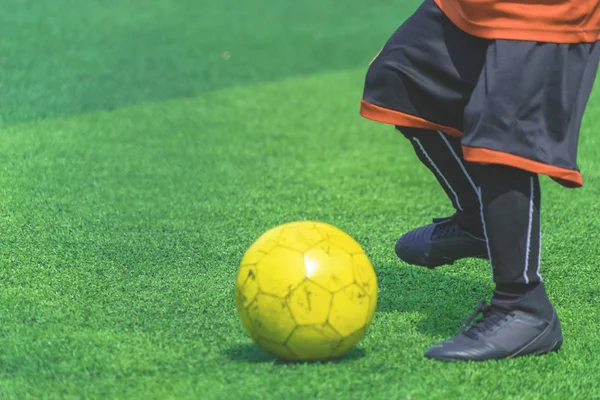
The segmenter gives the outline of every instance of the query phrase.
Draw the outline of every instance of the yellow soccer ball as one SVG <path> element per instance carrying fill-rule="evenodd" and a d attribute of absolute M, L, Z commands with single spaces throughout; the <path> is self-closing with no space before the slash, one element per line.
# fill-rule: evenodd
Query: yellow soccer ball
<path fill-rule="evenodd" d="M 295 222 L 279 226 L 264 233 L 245 253 L 238 270 L 235 289 L 237 310 L 242 324 L 249 335 L 261 348 L 284 360 L 325 360 L 339 357 L 351 349 L 364 337 L 373 317 L 377 302 L 377 279 L 371 264 L 360 245 L 346 233 L 328 224 L 316 222 Z"/>

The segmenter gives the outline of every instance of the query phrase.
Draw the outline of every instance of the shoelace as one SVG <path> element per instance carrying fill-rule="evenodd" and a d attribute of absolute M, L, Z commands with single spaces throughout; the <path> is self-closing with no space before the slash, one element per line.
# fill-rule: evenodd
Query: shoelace
<path fill-rule="evenodd" d="M 462 333 L 469 338 L 476 339 L 478 335 L 496 326 L 498 326 L 509 316 L 513 315 L 513 313 L 492 305 L 488 305 L 485 301 L 480 301 L 475 311 L 468 317 L 459 330 L 458 334 Z M 482 314 L 482 318 L 477 321 L 473 324 L 472 323 L 479 314 Z"/>

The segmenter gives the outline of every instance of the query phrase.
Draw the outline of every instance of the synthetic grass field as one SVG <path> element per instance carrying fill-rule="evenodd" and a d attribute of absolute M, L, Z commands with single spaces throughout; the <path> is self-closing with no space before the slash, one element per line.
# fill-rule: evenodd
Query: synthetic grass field
<path fill-rule="evenodd" d="M 0 398 L 279 399 L 332 398 L 349 399 L 600 399 L 600 231 L 600 90 L 594 90 L 583 126 L 579 161 L 587 185 L 581 190 L 567 190 L 544 178 L 542 273 L 563 324 L 565 343 L 560 353 L 498 362 L 445 364 L 426 360 L 422 354 L 430 344 L 452 335 L 481 299 L 488 299 L 492 288 L 489 265 L 482 261 L 467 261 L 433 271 L 402 264 L 394 255 L 393 244 L 400 233 L 453 211 L 434 179 L 418 162 L 408 142 L 390 128 L 360 119 L 358 105 L 367 64 L 395 28 L 418 6 L 418 1 L 272 1 L 112 0 L 98 1 L 54 0 L 3 0 L 0 18 L 0 263 Z M 243 332 L 234 308 L 233 284 L 238 263 L 245 249 L 266 229 L 285 222 L 305 219 L 325 221 L 345 230 L 363 245 L 378 274 L 380 291 L 377 315 L 365 340 L 345 358 L 331 363 L 285 364 L 258 350 Z"/>

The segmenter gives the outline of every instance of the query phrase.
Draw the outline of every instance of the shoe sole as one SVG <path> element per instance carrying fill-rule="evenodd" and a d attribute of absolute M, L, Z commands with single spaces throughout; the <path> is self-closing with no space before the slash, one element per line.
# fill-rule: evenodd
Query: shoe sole
<path fill-rule="evenodd" d="M 399 246 L 395 249 L 398 257 L 403 261 L 411 265 L 421 266 L 430 269 L 434 269 L 441 266 L 446 265 L 453 265 L 456 261 L 467 258 L 489 259 L 487 254 L 470 255 L 458 258 L 442 257 L 444 256 L 437 257 L 433 257 L 428 254 L 425 254 L 421 257 L 411 257 L 409 250 Z"/>
<path fill-rule="evenodd" d="M 536 352 L 530 353 L 516 354 L 508 356 L 504 358 L 495 359 L 475 360 L 459 359 L 455 358 L 435 357 L 425 357 L 432 360 L 447 362 L 453 362 L 457 363 L 464 362 L 481 362 L 505 359 L 510 359 L 525 356 L 541 356 L 553 352 L 557 352 L 561 347 L 563 342 L 562 339 L 556 341 L 553 345 L 548 348 L 544 349 L 537 350 Z"/>
<path fill-rule="evenodd" d="M 536 355 L 541 355 L 546 354 L 552 352 L 557 352 L 562 346 L 563 340 L 558 340 L 548 349 L 543 349 L 533 353 L 531 354 Z"/>

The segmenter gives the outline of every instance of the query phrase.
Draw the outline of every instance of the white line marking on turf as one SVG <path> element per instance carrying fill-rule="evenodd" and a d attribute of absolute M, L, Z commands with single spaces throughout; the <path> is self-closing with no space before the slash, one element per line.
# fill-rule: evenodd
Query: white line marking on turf
<path fill-rule="evenodd" d="M 449 183 L 446 178 L 442 173 L 426 151 L 421 143 L 418 139 L 413 137 L 412 140 L 414 140 L 417 144 L 430 163 L 432 164 L 434 168 L 437 173 L 442 179 L 455 197 L 456 204 L 459 210 L 463 211 L 463 209 L 459 201 L 458 195 Z"/>

